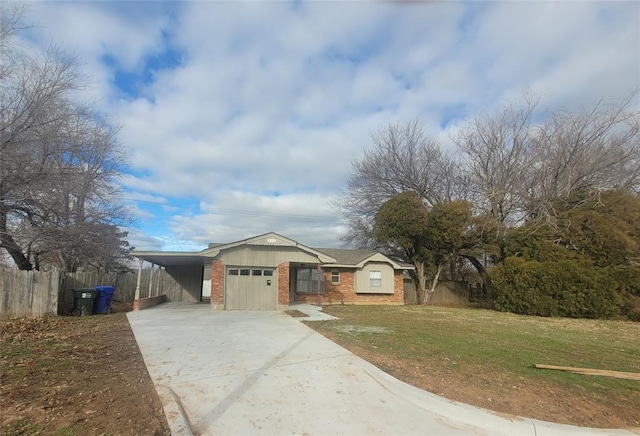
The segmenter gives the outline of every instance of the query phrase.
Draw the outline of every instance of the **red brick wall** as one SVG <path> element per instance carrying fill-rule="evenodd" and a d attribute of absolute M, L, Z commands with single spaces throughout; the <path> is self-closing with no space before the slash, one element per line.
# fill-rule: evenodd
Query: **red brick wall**
<path fill-rule="evenodd" d="M 289 294 L 290 285 L 289 287 L 290 275 L 290 262 L 285 262 L 278 265 L 277 269 L 278 279 L 278 305 L 289 305 L 290 301 Z"/>
<path fill-rule="evenodd" d="M 134 300 L 133 305 L 133 311 L 139 310 L 143 310 L 150 307 L 160 304 L 165 303 L 167 299 L 166 295 L 160 295 L 160 296 L 138 299 Z"/>
<path fill-rule="evenodd" d="M 404 304 L 404 284 L 402 271 L 394 271 L 394 294 L 359 294 L 355 292 L 355 269 L 340 269 L 340 282 L 336 284 L 331 282 L 331 270 L 325 271 L 325 292 L 321 294 L 321 304 Z M 295 293 L 295 302 L 317 303 L 317 294 L 301 294 Z"/>
<path fill-rule="evenodd" d="M 340 269 L 340 282 L 336 284 L 331 283 L 331 270 L 325 271 L 325 291 L 321 296 L 321 304 L 404 304 L 404 284 L 402 271 L 394 271 L 394 294 L 356 294 L 355 289 L 355 269 Z M 213 308 L 222 309 L 224 302 L 224 282 L 225 266 L 221 260 L 214 260 L 212 264 L 211 279 L 211 296 L 210 303 Z M 277 269 L 278 275 L 278 305 L 289 305 L 290 273 L 290 265 L 288 261 L 279 265 Z M 295 293 L 295 302 L 317 303 L 317 294 L 301 294 Z"/>
<path fill-rule="evenodd" d="M 224 301 L 224 274 L 225 270 L 223 262 L 219 260 L 213 260 L 212 264 L 211 277 L 211 290 L 210 305 L 214 308 L 222 309 Z"/>

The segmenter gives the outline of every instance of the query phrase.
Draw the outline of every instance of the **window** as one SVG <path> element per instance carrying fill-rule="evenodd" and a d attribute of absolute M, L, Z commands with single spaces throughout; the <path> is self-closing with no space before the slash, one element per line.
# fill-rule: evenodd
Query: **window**
<path fill-rule="evenodd" d="M 296 282 L 296 292 L 303 293 L 313 294 L 317 293 L 318 281 L 318 273 L 317 268 L 296 268 L 295 272 Z M 320 280 L 320 292 L 323 293 L 325 289 L 324 273 L 321 269 Z"/>
<path fill-rule="evenodd" d="M 250 270 L 248 269 L 240 269 L 240 275 L 243 276 L 249 276 L 250 274 Z"/>
<path fill-rule="evenodd" d="M 331 275 L 331 283 L 335 284 L 339 284 L 340 282 L 340 275 L 339 270 L 332 270 Z"/>
<path fill-rule="evenodd" d="M 382 276 L 381 271 L 376 271 L 372 270 L 369 274 L 370 278 L 370 287 L 381 287 L 382 285 Z"/>
<path fill-rule="evenodd" d="M 251 273 L 252 276 L 261 276 L 262 274 L 262 270 L 260 269 L 253 269 Z"/>
<path fill-rule="evenodd" d="M 228 275 L 237 276 L 238 274 L 238 269 L 229 269 L 228 271 Z"/>
<path fill-rule="evenodd" d="M 266 276 L 273 276 L 273 270 L 263 270 L 263 275 Z"/>

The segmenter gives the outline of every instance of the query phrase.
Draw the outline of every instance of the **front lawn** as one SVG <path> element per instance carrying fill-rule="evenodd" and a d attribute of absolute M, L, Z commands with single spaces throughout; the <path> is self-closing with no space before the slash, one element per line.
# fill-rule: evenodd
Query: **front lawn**
<path fill-rule="evenodd" d="M 487 310 L 413 306 L 355 306 L 342 305 L 323 307 L 326 313 L 339 317 L 338 321 L 312 322 L 306 324 L 403 381 L 451 399 L 502 412 L 550 421 L 596 427 L 640 427 L 640 381 L 581 375 L 557 371 L 534 369 L 534 364 L 582 367 L 640 373 L 640 323 L 612 321 L 561 319 L 521 316 Z"/>

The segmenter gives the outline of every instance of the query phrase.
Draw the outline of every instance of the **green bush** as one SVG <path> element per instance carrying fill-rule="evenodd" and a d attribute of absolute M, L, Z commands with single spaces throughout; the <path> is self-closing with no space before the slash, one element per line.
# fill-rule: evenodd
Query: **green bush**
<path fill-rule="evenodd" d="M 609 270 L 612 277 L 616 282 L 621 293 L 625 292 L 635 296 L 640 297 L 640 267 L 617 267 Z"/>
<path fill-rule="evenodd" d="M 633 321 L 640 321 L 640 268 L 636 267 L 617 267 L 609 270 L 610 275 L 615 281 L 617 285 L 617 290 L 623 301 L 621 312 L 624 316 Z"/>
<path fill-rule="evenodd" d="M 494 269 L 492 281 L 497 295 L 495 305 L 498 310 L 522 314 L 544 316 L 559 316 L 579 318 L 611 318 L 619 315 L 622 299 L 616 291 L 616 282 L 606 270 L 566 260 L 551 262 L 528 261 L 518 257 L 508 257 Z"/>

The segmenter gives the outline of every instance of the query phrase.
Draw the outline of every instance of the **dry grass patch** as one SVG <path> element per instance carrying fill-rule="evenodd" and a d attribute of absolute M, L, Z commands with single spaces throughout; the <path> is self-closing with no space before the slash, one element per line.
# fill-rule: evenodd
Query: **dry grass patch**
<path fill-rule="evenodd" d="M 150 378 L 125 314 L 121 312 L 87 317 L 63 317 L 29 318 L 0 322 L 0 435 L 26 434 L 31 435 L 166 435 L 170 434 L 161 403 Z"/>

